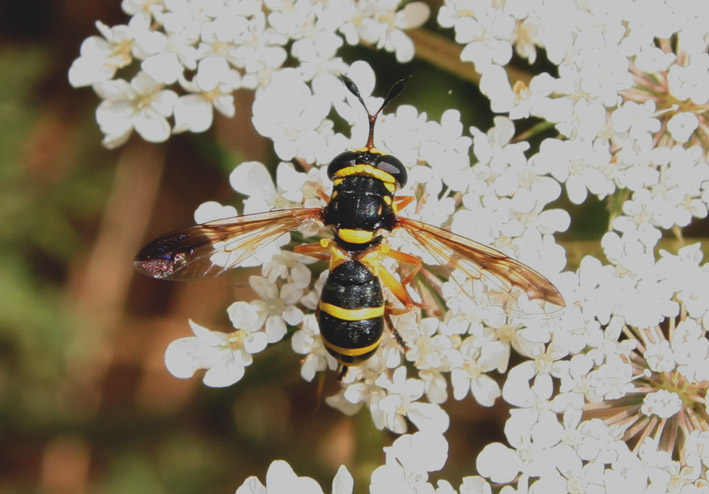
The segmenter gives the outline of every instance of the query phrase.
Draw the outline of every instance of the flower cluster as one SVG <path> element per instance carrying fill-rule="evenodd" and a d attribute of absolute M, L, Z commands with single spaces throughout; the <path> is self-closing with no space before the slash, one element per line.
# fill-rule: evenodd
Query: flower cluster
<path fill-rule="evenodd" d="M 563 250 L 553 242 L 552 234 L 569 226 L 568 214 L 559 210 L 545 210 L 545 206 L 561 194 L 558 183 L 526 166 L 525 146 L 509 142 L 515 130 L 509 119 L 500 118 L 486 135 L 474 127 L 465 137 L 458 112 L 447 111 L 437 123 L 409 106 L 400 106 L 395 113 L 382 115 L 377 137 L 397 156 L 416 164 L 411 170 L 411 184 L 402 194 L 418 193 L 419 201 L 410 207 L 412 216 L 439 225 L 454 213 L 452 228 L 460 233 L 482 239 L 521 257 L 548 273 L 559 272 L 563 265 Z M 536 350 L 548 334 L 546 318 L 523 318 L 525 309 L 515 300 L 517 312 L 523 322 L 510 318 L 498 304 L 471 304 L 470 293 L 452 280 L 437 288 L 448 302 L 445 318 L 422 318 L 417 310 L 392 318 L 399 334 L 409 347 L 405 349 L 387 332 L 378 354 L 364 365 L 349 369 L 339 393 L 327 399 L 327 403 L 350 415 L 368 407 L 376 427 L 404 433 L 410 421 L 420 429 L 442 433 L 448 428 L 448 418 L 440 406 L 451 393 L 445 375 L 450 374 L 454 398 L 461 400 L 470 394 L 482 405 L 491 407 L 502 392 L 497 382 L 488 374 L 507 370 L 512 348 L 517 343 Z M 326 272 L 311 285 L 310 271 L 302 265 L 302 257 L 275 249 L 258 253 L 258 262 L 263 264 L 263 275 L 249 281 L 260 298 L 250 302 L 236 302 L 228 311 L 239 332 L 251 327 L 268 335 L 268 344 L 281 340 L 288 326 L 297 328 L 292 339 L 293 350 L 304 356 L 301 374 L 307 380 L 312 380 L 317 372 L 337 367 L 321 342 L 314 312 Z M 235 189 L 247 196 L 244 212 L 324 204 L 319 192 L 331 188 L 321 166 L 300 173 L 285 161 L 278 166 L 275 185 L 262 163 L 248 162 L 238 165 L 229 179 Z M 360 117 L 349 138 L 339 134 L 318 134 L 312 129 L 301 132 L 319 136 L 323 140 L 314 149 L 328 151 L 330 141 L 340 147 L 323 153 L 328 158 L 346 149 L 356 148 L 366 137 L 367 128 Z M 374 85 L 374 73 L 366 63 L 356 62 L 347 73 L 357 81 L 366 100 Z M 272 130 L 277 150 L 298 149 L 299 134 L 279 132 L 277 123 Z M 474 230 L 465 216 L 475 214 L 498 218 L 496 229 Z M 391 246 L 422 255 L 405 233 L 388 238 Z M 306 85 L 295 70 L 284 69 L 274 76 L 290 86 Z M 463 174 L 469 166 L 469 149 L 474 140 L 481 159 L 477 174 Z M 349 118 L 355 109 L 364 112 L 358 102 L 348 100 L 334 106 L 342 117 Z M 226 213 L 220 206 L 202 207 L 198 220 L 217 219 Z M 254 105 L 254 121 L 270 113 L 261 109 L 260 101 L 266 93 L 258 91 Z M 483 197 L 472 191 L 481 191 L 495 181 L 498 185 Z M 245 320 L 239 323 L 233 315 L 238 306 Z M 226 353 L 244 349 L 222 346 Z M 312 92 L 311 100 L 328 96 Z M 456 212 L 455 197 L 463 198 Z M 291 113 L 280 111 L 281 118 L 289 118 Z M 445 160 L 437 155 L 445 148 Z M 328 232 L 316 231 L 310 233 L 322 236 Z M 556 259 L 561 249 L 562 263 Z M 247 306 L 254 315 L 248 318 Z"/>
<path fill-rule="evenodd" d="M 706 16 L 687 5 L 657 2 L 651 16 L 632 2 L 597 2 L 583 5 L 536 2 L 499 5 L 450 1 L 439 12 L 439 22 L 456 30 L 456 40 L 467 45 L 460 57 L 473 62 L 482 75 L 481 87 L 497 111 L 506 112 L 512 120 L 533 116 L 554 124 L 560 137 L 545 139 L 520 174 L 535 170 L 564 186 L 571 202 L 581 204 L 592 194 L 601 200 L 612 195 L 621 200 L 601 244 L 608 263 L 587 255 L 576 272 L 567 272 L 555 279 L 569 306 L 557 322 L 538 326 L 531 338 L 529 323 L 521 331 L 527 337 L 513 347 L 528 359 L 508 371 L 502 391 L 503 399 L 514 406 L 505 428 L 508 445 L 493 443 L 480 452 L 477 471 L 491 482 L 506 484 L 510 492 L 701 492 L 708 487 L 703 448 L 708 424 L 705 400 L 708 383 L 709 341 L 706 336 L 709 302 L 697 284 L 708 280 L 699 243 L 682 248 L 677 255 L 656 250 L 664 231 L 677 230 L 707 215 L 709 175 L 706 114 L 709 91 Z M 533 76 L 530 83 L 511 86 L 501 68 L 509 59 L 512 48 L 532 63 L 540 46 L 559 71 L 555 76 L 545 73 Z M 510 180 L 503 175 L 515 167 L 512 157 L 488 180 L 498 198 Z M 481 164 L 485 162 L 477 140 L 474 151 Z M 501 338 L 509 329 L 503 325 L 496 333 Z M 472 170 L 487 171 L 478 164 Z M 498 151 L 498 161 L 507 157 Z"/>
<path fill-rule="evenodd" d="M 413 58 L 413 44 L 404 31 L 421 25 L 429 17 L 429 8 L 422 2 L 411 2 L 399 10 L 399 2 L 383 2 L 372 0 L 340 0 L 325 2 L 262 0 L 215 1 L 205 0 L 122 0 L 122 9 L 131 17 L 128 23 L 111 27 L 100 22 L 96 24 L 100 36 L 91 36 L 82 43 L 80 55 L 69 69 L 69 81 L 75 87 L 91 85 L 102 101 L 95 114 L 104 137 L 103 144 L 110 148 L 122 145 L 135 130 L 144 140 L 163 143 L 172 134 L 186 131 L 202 132 L 211 127 L 215 111 L 229 117 L 235 114 L 233 92 L 240 89 L 271 88 L 271 80 L 289 58 L 296 60 L 304 81 L 327 79 L 347 67 L 336 54 L 345 41 L 349 44 L 367 43 L 394 53 L 401 63 Z M 291 91 L 294 87 L 285 92 L 291 101 L 299 100 Z"/>
<path fill-rule="evenodd" d="M 389 447 L 385 448 L 386 459 L 385 464 L 379 467 L 373 473 L 370 494 L 385 494 L 393 492 L 402 492 L 433 493 L 433 487 L 428 481 L 428 473 L 441 470 L 447 457 L 448 445 L 444 437 L 440 434 L 420 432 L 401 436 Z M 323 489 L 310 477 L 298 477 L 290 466 L 284 460 L 277 460 L 271 464 L 266 475 L 266 483 L 265 487 L 256 477 L 250 477 L 236 490 L 236 494 L 284 494 L 288 493 L 309 494 L 323 494 Z M 332 494 L 352 494 L 354 486 L 353 479 L 346 467 L 341 466 L 332 482 Z M 447 481 L 438 481 L 438 486 L 440 494 L 455 492 Z"/>
<path fill-rule="evenodd" d="M 346 374 L 340 392 L 325 401 L 348 415 L 367 408 L 376 427 L 404 434 L 411 423 L 420 431 L 400 438 L 388 452 L 386 464 L 373 472 L 371 491 L 463 493 L 504 493 L 625 492 L 706 492 L 709 442 L 706 396 L 709 380 L 709 270 L 697 242 L 673 253 L 658 248 L 662 237 L 707 216 L 709 201 L 707 114 L 709 99 L 709 13 L 690 2 L 653 1 L 649 7 L 631 0 L 579 2 L 446 0 L 437 13 L 438 24 L 453 29 L 463 62 L 472 62 L 482 76 L 480 85 L 497 116 L 491 129 L 463 128 L 457 110 L 446 111 L 438 122 L 408 104 L 380 116 L 376 145 L 397 156 L 409 169 L 409 185 L 400 193 L 417 197 L 402 213 L 495 247 L 543 273 L 562 291 L 567 307 L 555 312 L 539 311 L 527 296 L 515 297 L 484 275 L 471 289 L 455 274 L 444 282 L 424 270 L 411 293 L 423 309 L 391 317 L 407 348 L 387 334 L 376 356 Z M 200 27 L 193 42 L 175 14 L 177 7 L 166 0 L 145 10 L 136 2 L 123 2 L 133 18 L 127 27 L 100 27 L 105 37 L 86 42 L 70 76 L 74 84 L 90 83 L 105 100 L 96 115 L 111 145 L 123 142 L 132 129 L 162 128 L 162 139 L 201 120 L 178 117 L 178 100 L 211 91 L 227 95 L 236 87 L 256 88 L 252 119 L 258 132 L 271 139 L 281 162 L 274 181 L 260 162 L 241 163 L 229 177 L 234 190 L 247 196 L 244 213 L 291 207 L 320 207 L 331 186 L 323 168 L 333 156 L 366 142 L 367 124 L 360 104 L 335 81 L 338 70 L 356 81 L 369 108 L 376 108 L 373 71 L 364 61 L 347 65 L 335 55 L 339 44 L 363 41 L 394 52 L 400 61 L 413 55 L 402 29 L 420 24 L 429 12 L 415 1 L 400 10 L 390 2 L 277 2 L 233 3 L 222 14 L 198 2 L 179 3 Z M 293 330 L 292 349 L 303 356 L 301 374 L 306 381 L 337 366 L 322 344 L 314 313 L 325 275 L 313 276 L 303 257 L 279 249 L 290 241 L 287 235 L 278 245 L 254 254 L 251 265 L 263 265 L 261 276 L 250 279 L 258 299 L 233 304 L 228 311 L 236 331 L 225 336 L 191 323 L 196 337 L 179 340 L 169 347 L 165 361 L 176 376 L 185 377 L 204 367 L 206 385 L 226 386 L 240 379 L 253 355 Z M 426 475 L 440 467 L 448 449 L 442 437 L 450 422 L 442 406 L 451 395 L 459 400 L 471 395 L 478 404 L 489 407 L 500 397 L 512 407 L 504 429 L 507 444 L 491 443 L 477 455 L 477 475 L 464 478 L 457 492 L 447 481 L 431 486 Z M 554 237 L 572 224 L 569 212 L 549 206 L 564 193 L 574 205 L 593 197 L 613 205 L 608 231 L 600 240 L 603 259 L 586 254 L 575 271 L 566 271 L 566 250 Z M 505 67 L 514 52 L 531 63 L 542 54 L 557 69 L 511 85 Z M 516 137 L 515 121 L 531 117 L 545 120 L 558 134 L 541 141 L 536 152 Z M 386 239 L 393 248 L 433 261 L 398 229 Z M 142 68 L 132 81 L 113 80 L 115 69 L 139 59 Z M 200 209 L 199 222 L 235 213 L 215 204 Z M 353 126 L 349 137 L 333 130 L 332 110 Z M 351 477 L 341 469 L 333 492 L 351 492 Z M 297 478 L 287 465 L 274 463 L 282 479 Z M 255 478 L 238 492 L 266 492 Z M 164 85 L 176 82 L 192 95 L 179 96 Z M 297 60 L 294 68 L 280 68 L 288 54 Z M 180 70 L 155 69 L 177 59 Z M 166 48 L 145 48 L 162 36 Z M 329 234 L 315 227 L 304 236 Z M 145 16 L 163 31 L 146 28 Z M 288 160 L 309 164 L 298 171 Z M 219 28 L 236 22 L 244 29 Z"/>

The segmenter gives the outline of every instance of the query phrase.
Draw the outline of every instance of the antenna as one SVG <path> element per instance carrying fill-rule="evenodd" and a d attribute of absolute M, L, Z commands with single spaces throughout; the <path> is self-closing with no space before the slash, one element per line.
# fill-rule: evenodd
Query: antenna
<path fill-rule="evenodd" d="M 413 76 L 409 75 L 397 81 L 391 88 L 379 109 L 374 114 L 370 114 L 357 86 L 351 79 L 344 75 L 340 74 L 341 79 L 349 91 L 356 96 L 359 101 L 367 112 L 369 121 L 369 134 L 366 146 L 367 151 L 374 148 L 374 129 L 377 117 L 384 107 L 393 99 L 401 93 L 409 80 Z"/>

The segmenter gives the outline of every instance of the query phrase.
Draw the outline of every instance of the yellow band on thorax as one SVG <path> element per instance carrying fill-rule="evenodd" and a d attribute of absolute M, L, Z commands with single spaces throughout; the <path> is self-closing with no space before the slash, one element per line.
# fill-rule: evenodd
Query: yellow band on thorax
<path fill-rule="evenodd" d="M 374 232 L 372 231 L 356 229 L 338 229 L 337 232 L 337 236 L 344 241 L 349 243 L 356 244 L 362 244 L 370 242 L 374 237 Z"/>
<path fill-rule="evenodd" d="M 343 178 L 349 176 L 366 176 L 378 179 L 385 183 L 395 184 L 396 180 L 392 175 L 380 169 L 376 168 L 369 164 L 358 164 L 338 170 L 335 174 L 335 178 Z"/>
<path fill-rule="evenodd" d="M 383 305 L 376 307 L 371 307 L 356 309 L 347 309 L 321 301 L 319 303 L 319 310 L 339 319 L 349 321 L 360 321 L 380 317 L 384 315 L 385 309 Z"/>

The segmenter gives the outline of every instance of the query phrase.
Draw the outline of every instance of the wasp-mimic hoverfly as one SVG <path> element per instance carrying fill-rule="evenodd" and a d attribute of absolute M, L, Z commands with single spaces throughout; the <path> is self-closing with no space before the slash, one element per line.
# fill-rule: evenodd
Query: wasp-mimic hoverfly
<path fill-rule="evenodd" d="M 385 241 L 386 234 L 400 227 L 429 252 L 435 261 L 452 272 L 459 269 L 470 280 L 480 280 L 511 299 L 513 291 L 523 291 L 527 297 L 557 306 L 564 306 L 563 298 L 553 284 L 538 272 L 494 249 L 447 230 L 399 215 L 398 211 L 412 201 L 413 197 L 395 197 L 395 193 L 407 183 L 407 170 L 400 160 L 374 147 L 374 128 L 377 117 L 384 107 L 401 92 L 408 81 L 408 76 L 394 84 L 377 112 L 369 114 L 369 136 L 365 147 L 341 153 L 330 162 L 326 173 L 333 182 L 333 190 L 325 207 L 285 209 L 218 220 L 169 233 L 154 240 L 141 250 L 133 263 L 141 273 L 158 279 L 191 280 L 215 277 L 234 267 L 286 233 L 317 223 L 331 227 L 335 238 L 295 247 L 294 252 L 329 261 L 329 273 L 323 287 L 317 313 L 323 343 L 327 350 L 342 366 L 341 377 L 349 366 L 360 364 L 374 355 L 382 339 L 384 326 L 388 325 L 401 345 L 405 344 L 392 325 L 388 315 L 406 312 L 416 305 L 405 288 L 424 264 L 419 257 L 392 249 Z M 409 273 L 400 280 L 381 263 L 383 258 L 390 258 L 400 263 L 412 265 Z M 355 83 L 343 74 L 342 81 L 367 111 L 365 103 Z M 385 305 L 382 284 L 402 303 L 403 309 Z"/>

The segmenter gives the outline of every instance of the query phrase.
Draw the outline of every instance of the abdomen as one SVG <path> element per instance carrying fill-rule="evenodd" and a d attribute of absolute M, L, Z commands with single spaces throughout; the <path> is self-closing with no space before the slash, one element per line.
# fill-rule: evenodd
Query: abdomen
<path fill-rule="evenodd" d="M 376 351 L 380 343 L 384 326 L 384 303 L 381 285 L 379 279 L 358 261 L 348 260 L 331 271 L 322 290 L 318 316 L 321 335 L 326 348 L 343 365 L 356 365 L 370 358 Z"/>

